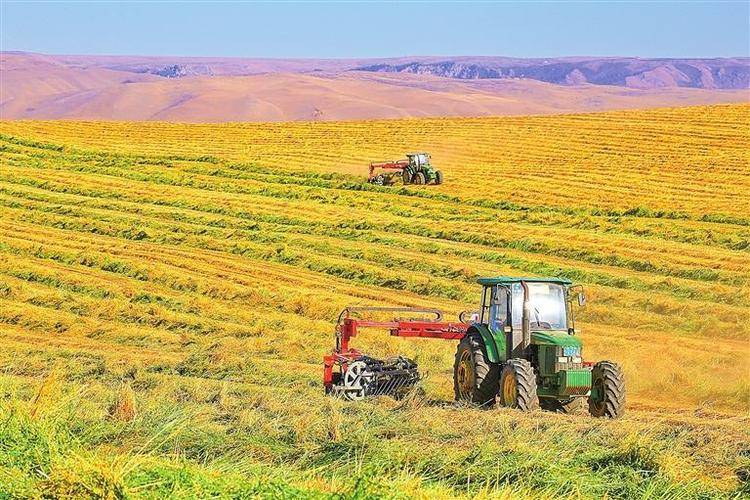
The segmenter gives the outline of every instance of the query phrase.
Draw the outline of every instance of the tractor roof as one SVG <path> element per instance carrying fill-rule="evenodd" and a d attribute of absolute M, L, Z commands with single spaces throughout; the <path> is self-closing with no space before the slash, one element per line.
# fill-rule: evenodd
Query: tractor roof
<path fill-rule="evenodd" d="M 505 284 L 518 283 L 522 281 L 533 282 L 537 282 L 558 283 L 566 285 L 572 284 L 572 281 L 564 278 L 546 277 L 517 277 L 499 276 L 497 277 L 483 277 L 478 279 L 478 283 L 484 286 L 489 286 L 501 284 Z"/>

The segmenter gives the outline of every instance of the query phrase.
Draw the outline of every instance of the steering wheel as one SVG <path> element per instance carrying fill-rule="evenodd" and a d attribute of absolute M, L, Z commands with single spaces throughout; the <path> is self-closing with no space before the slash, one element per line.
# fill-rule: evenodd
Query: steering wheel
<path fill-rule="evenodd" d="M 543 322 L 533 322 L 529 323 L 532 325 L 536 325 L 536 328 L 551 330 L 552 328 L 551 324 L 547 322 L 541 321 Z"/>

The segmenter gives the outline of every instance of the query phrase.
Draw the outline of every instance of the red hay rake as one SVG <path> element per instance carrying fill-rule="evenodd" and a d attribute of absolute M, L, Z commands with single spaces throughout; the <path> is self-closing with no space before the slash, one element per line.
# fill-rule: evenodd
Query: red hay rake
<path fill-rule="evenodd" d="M 455 323 L 442 321 L 442 312 L 436 309 L 420 308 L 377 307 L 347 307 L 340 313 L 335 330 L 336 344 L 334 351 L 324 357 L 324 384 L 326 393 L 340 395 L 351 400 L 358 400 L 370 396 L 383 394 L 398 397 L 415 385 L 421 379 L 415 362 L 402 356 L 381 360 L 370 357 L 351 347 L 349 342 L 360 333 L 360 329 L 367 328 L 384 329 L 389 330 L 391 336 L 447 339 L 448 340 L 461 340 L 470 325 L 461 322 Z M 395 318 L 389 321 L 372 320 L 354 317 L 366 312 L 379 313 L 408 313 L 434 316 L 434 319 L 402 318 Z"/>

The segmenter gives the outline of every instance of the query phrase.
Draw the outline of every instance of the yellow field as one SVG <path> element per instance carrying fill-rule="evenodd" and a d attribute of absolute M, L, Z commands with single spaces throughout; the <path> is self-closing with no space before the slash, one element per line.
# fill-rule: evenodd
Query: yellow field
<path fill-rule="evenodd" d="M 161 155 L 209 156 L 267 167 L 365 175 L 368 161 L 398 157 L 410 150 L 426 150 L 450 175 L 450 182 L 434 191 L 475 199 L 504 200 L 535 205 L 647 208 L 655 210 L 748 215 L 750 211 L 748 197 L 743 195 L 750 187 L 747 174 L 750 107 L 743 104 L 648 111 L 632 111 L 558 116 L 400 120 L 341 122 L 251 123 L 212 125 L 160 123 L 78 122 L 7 122 L 2 126 L 6 134 L 40 138 L 52 142 L 115 152 Z"/>
<path fill-rule="evenodd" d="M 75 492 L 78 485 L 118 485 L 129 496 L 168 491 L 185 496 L 231 491 L 217 478 L 226 473 L 230 484 L 271 475 L 284 495 L 342 493 L 353 496 L 397 491 L 406 496 L 479 496 L 664 497 L 743 495 L 748 485 L 738 480 L 750 454 L 750 105 L 734 105 L 565 116 L 219 125 L 95 122 L 0 122 L 0 402 L 0 410 L 22 415 L 30 429 L 72 428 L 87 467 L 67 455 L 51 458 L 36 476 L 4 462 L 0 436 L 0 481 L 19 497 L 44 488 L 56 494 Z M 629 413 L 619 423 L 549 414 L 451 407 L 454 342 L 392 339 L 384 332 L 357 337 L 357 346 L 374 354 L 403 353 L 414 357 L 430 375 L 425 384 L 427 399 L 399 405 L 387 399 L 350 405 L 321 395 L 321 356 L 333 346 L 332 323 L 343 306 L 375 304 L 436 306 L 452 315 L 478 302 L 477 275 L 564 275 L 586 286 L 590 302 L 580 315 L 585 358 L 617 360 L 626 369 Z M 364 183 L 367 161 L 397 157 L 409 150 L 428 150 L 447 178 L 443 186 L 378 188 Z M 189 483 L 171 479 L 177 469 L 201 478 Z M 31 455 L 32 445 L 19 445 L 18 456 Z M 501 463 L 525 474 L 501 474 Z"/>

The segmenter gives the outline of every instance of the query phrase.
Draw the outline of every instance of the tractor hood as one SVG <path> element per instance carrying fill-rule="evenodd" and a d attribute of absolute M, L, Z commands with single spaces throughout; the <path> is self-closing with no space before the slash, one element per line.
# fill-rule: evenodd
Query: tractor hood
<path fill-rule="evenodd" d="M 582 343 L 576 336 L 569 335 L 567 331 L 556 331 L 545 330 L 543 331 L 531 331 L 531 340 L 532 344 L 539 345 L 571 346 L 582 347 Z"/>

